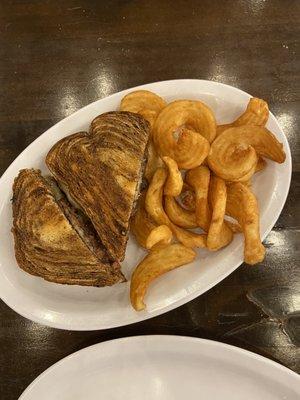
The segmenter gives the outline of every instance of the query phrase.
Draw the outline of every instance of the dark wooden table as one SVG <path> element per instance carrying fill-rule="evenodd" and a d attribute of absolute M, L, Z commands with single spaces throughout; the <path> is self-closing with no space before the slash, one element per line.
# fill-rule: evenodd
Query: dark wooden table
<path fill-rule="evenodd" d="M 264 264 L 252 267 L 243 265 L 226 279 L 201 297 L 169 313 L 138 324 L 111 330 L 87 332 L 71 332 L 47 328 L 22 318 L 1 302 L 0 335 L 0 400 L 16 399 L 31 381 L 45 369 L 68 354 L 95 343 L 124 336 L 150 334 L 168 334 L 193 336 L 212 339 L 242 347 L 276 360 L 300 373 L 300 281 L 299 258 L 300 221 L 299 202 L 300 195 L 299 94 L 299 53 L 300 1 L 256 0 L 199 1 L 195 0 L 137 1 L 13 1 L 3 0 L 0 5 L 0 77 L 1 81 L 0 168 L 1 174 L 24 148 L 53 124 L 87 104 L 117 91 L 144 83 L 175 78 L 198 78 L 219 81 L 238 87 L 256 96 L 266 99 L 281 125 L 289 141 L 293 157 L 293 176 L 288 200 L 280 217 L 265 243 L 268 249 Z"/>

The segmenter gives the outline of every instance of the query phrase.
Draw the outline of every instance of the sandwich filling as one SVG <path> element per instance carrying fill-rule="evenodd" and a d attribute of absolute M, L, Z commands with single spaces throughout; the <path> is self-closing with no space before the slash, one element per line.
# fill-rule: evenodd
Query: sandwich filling
<path fill-rule="evenodd" d="M 89 249 L 96 257 L 100 259 L 104 262 L 109 262 L 109 259 L 106 253 L 105 249 L 100 240 L 90 220 L 79 208 L 75 206 L 75 202 L 70 203 L 66 195 L 60 188 L 54 178 L 47 176 L 45 179 L 48 187 L 52 193 L 57 203 L 68 220 L 69 222 Z"/>

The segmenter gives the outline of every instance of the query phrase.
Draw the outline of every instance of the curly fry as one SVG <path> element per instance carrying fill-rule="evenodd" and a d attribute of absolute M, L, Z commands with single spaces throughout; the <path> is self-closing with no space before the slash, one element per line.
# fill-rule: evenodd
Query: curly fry
<path fill-rule="evenodd" d="M 268 104 L 264 100 L 257 98 L 251 98 L 244 113 L 234 121 L 234 126 L 250 125 L 263 126 L 267 123 L 269 116 L 269 111 Z"/>
<path fill-rule="evenodd" d="M 150 182 L 154 174 L 157 169 L 158 168 L 163 166 L 163 162 L 157 153 L 154 146 L 152 139 L 150 138 L 147 151 L 147 160 L 144 175 L 148 182 Z"/>
<path fill-rule="evenodd" d="M 154 248 L 138 265 L 132 274 L 130 288 L 130 297 L 133 308 L 138 311 L 145 309 L 146 307 L 144 300 L 145 295 L 149 285 L 155 278 L 180 266 L 190 263 L 195 259 L 196 255 L 195 251 L 181 244 L 177 243 L 162 247 Z"/>
<path fill-rule="evenodd" d="M 129 93 L 121 99 L 120 111 L 127 111 L 137 113 L 141 115 L 150 123 L 151 127 L 153 127 L 155 121 L 160 111 L 166 106 L 166 102 L 160 97 L 154 93 L 146 90 L 140 90 Z"/>
<path fill-rule="evenodd" d="M 169 174 L 164 188 L 164 194 L 167 195 L 176 197 L 180 194 L 183 186 L 183 181 L 182 176 L 179 170 L 176 162 L 171 158 L 167 156 L 166 156 L 162 158 L 168 169 Z"/>
<path fill-rule="evenodd" d="M 163 208 L 162 202 L 163 198 L 163 189 L 165 182 L 167 178 L 167 172 L 164 168 L 159 168 L 154 175 L 150 184 L 146 195 L 145 204 L 146 209 L 151 216 L 158 225 L 166 225 L 170 228 L 173 233 L 181 243 L 188 247 L 205 247 L 206 243 L 206 235 L 201 235 L 191 232 L 185 230 L 176 226 L 176 225 L 172 223 L 165 212 Z"/>
<path fill-rule="evenodd" d="M 191 130 L 185 128 L 180 130 L 180 134 L 177 143 L 176 147 L 174 149 L 174 158 L 180 168 L 191 169 L 203 163 L 209 154 L 210 146 L 209 142 L 203 137 L 197 133 Z M 191 154 L 191 149 L 194 151 Z"/>
<path fill-rule="evenodd" d="M 217 126 L 217 136 L 219 135 L 227 129 L 231 127 L 237 126 L 248 125 L 265 126 L 269 116 L 269 112 L 268 105 L 264 100 L 257 98 L 251 98 L 244 113 L 234 121 L 231 123 Z"/>
<path fill-rule="evenodd" d="M 183 228 L 188 229 L 196 228 L 197 227 L 196 218 L 195 212 L 192 212 L 187 210 L 180 206 L 174 197 L 169 196 L 165 196 L 165 203 L 164 201 L 165 209 L 166 213 L 170 220 L 176 225 Z"/>
<path fill-rule="evenodd" d="M 204 166 L 200 166 L 188 171 L 186 175 L 186 181 L 193 189 L 195 193 L 195 203 L 196 221 L 199 227 L 201 227 L 207 233 L 210 225 L 211 213 L 209 208 L 208 199 L 208 195 L 210 179 L 210 172 L 208 168 Z"/>
<path fill-rule="evenodd" d="M 257 200 L 255 196 L 249 188 L 241 183 L 234 183 L 227 186 L 227 196 L 226 213 L 237 220 L 240 224 L 243 230 L 245 239 L 244 256 L 245 262 L 252 265 L 260 262 L 264 259 L 265 253 L 265 249 L 261 242 L 259 228 L 259 212 Z"/>
<path fill-rule="evenodd" d="M 146 247 L 147 249 L 151 249 L 156 245 L 167 245 L 171 243 L 173 234 L 169 227 L 166 225 L 162 225 L 158 226 L 152 230 L 147 238 L 146 243 Z"/>
<path fill-rule="evenodd" d="M 249 180 L 249 172 L 254 173 L 257 163 L 257 154 L 264 157 L 272 159 L 274 161 L 281 163 L 285 161 L 285 153 L 283 150 L 283 146 L 270 131 L 263 127 L 247 125 L 228 129 L 216 138 L 211 147 L 210 153 L 207 160 L 210 168 L 214 171 L 214 173 L 225 180 L 234 181 L 246 176 Z"/>
<path fill-rule="evenodd" d="M 147 248 L 146 245 L 147 239 L 153 229 L 157 227 L 157 225 L 150 216 L 147 212 L 144 207 L 145 199 L 145 193 L 142 193 L 138 202 L 138 206 L 136 212 L 133 217 L 130 225 L 131 231 L 135 237 L 137 241 L 142 247 Z"/>
<path fill-rule="evenodd" d="M 161 111 L 154 125 L 153 132 L 153 137 L 156 148 L 161 156 L 169 156 L 177 162 L 179 168 L 190 169 L 201 164 L 205 159 L 209 151 L 209 143 L 212 142 L 216 135 L 216 125 L 214 116 L 210 109 L 200 101 L 179 100 L 171 103 Z M 173 136 L 179 132 L 178 140 Z"/>
<path fill-rule="evenodd" d="M 219 249 L 227 245 L 231 242 L 233 238 L 233 234 L 230 228 L 224 221 L 225 211 L 226 207 L 227 189 L 224 180 L 215 176 L 212 176 L 210 186 L 210 198 L 212 211 L 212 215 L 207 237 L 207 248 L 214 251 Z"/>

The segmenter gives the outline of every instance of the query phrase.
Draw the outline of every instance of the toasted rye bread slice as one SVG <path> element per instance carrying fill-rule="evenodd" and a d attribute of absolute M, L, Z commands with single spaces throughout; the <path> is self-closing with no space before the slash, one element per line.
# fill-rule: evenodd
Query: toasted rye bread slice
<path fill-rule="evenodd" d="M 101 240 L 113 260 L 122 261 L 124 258 L 128 237 L 130 217 L 134 208 L 139 192 L 143 174 L 144 158 L 150 131 L 149 123 L 137 114 L 126 112 L 108 112 L 97 117 L 92 121 L 89 133 L 80 132 L 64 138 L 54 145 L 46 157 L 46 164 L 53 175 L 60 185 L 79 206 L 92 222 Z"/>
<path fill-rule="evenodd" d="M 80 218 L 76 218 L 76 213 L 63 197 L 57 200 L 52 190 L 53 186 L 43 178 L 39 170 L 25 169 L 20 172 L 13 185 L 13 226 L 12 230 L 14 235 L 16 259 L 20 267 L 31 274 L 42 277 L 47 280 L 60 283 L 97 286 L 104 286 L 111 285 L 125 280 L 118 263 L 110 260 L 104 247 L 94 241 L 94 248 L 91 244 L 93 232 Z M 77 225 L 77 231 L 62 211 L 68 209 L 70 214 L 74 214 L 72 222 Z M 63 208 L 58 204 L 64 202 Z M 81 229 L 81 235 L 77 232 Z"/>

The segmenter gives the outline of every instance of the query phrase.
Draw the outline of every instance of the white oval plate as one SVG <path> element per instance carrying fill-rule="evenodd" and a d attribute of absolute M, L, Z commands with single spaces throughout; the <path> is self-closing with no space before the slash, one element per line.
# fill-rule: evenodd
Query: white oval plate
<path fill-rule="evenodd" d="M 151 286 L 146 301 L 148 307 L 147 311 L 135 312 L 131 307 L 129 300 L 129 283 L 103 288 L 92 288 L 54 284 L 28 274 L 19 269 L 14 258 L 13 242 L 11 233 L 12 217 L 10 200 L 12 195 L 11 189 L 14 178 L 21 168 L 34 167 L 46 171 L 44 159 L 48 151 L 54 143 L 63 137 L 75 132 L 88 129 L 89 124 L 94 117 L 104 112 L 118 109 L 122 97 L 130 91 L 143 88 L 153 91 L 169 101 L 181 98 L 202 100 L 212 108 L 219 123 L 230 122 L 244 110 L 251 96 L 236 88 L 215 82 L 198 80 L 173 80 L 149 84 L 126 90 L 95 102 L 81 109 L 77 112 L 61 121 L 47 131 L 26 148 L 10 166 L 0 180 L 0 294 L 3 301 L 20 314 L 34 321 L 53 327 L 72 330 L 92 330 L 116 327 L 147 319 L 171 310 L 197 297 L 218 283 L 236 269 L 243 262 L 243 240 L 241 235 L 236 235 L 234 240 L 226 249 L 213 253 L 201 249 L 195 262 L 166 274 L 155 281 Z M 275 223 L 284 205 L 290 184 L 291 172 L 291 158 L 288 142 L 274 116 L 271 113 L 267 126 L 284 145 L 287 158 L 284 164 L 280 165 L 273 162 L 268 162 L 267 168 L 254 177 L 254 189 L 258 197 L 261 211 L 261 234 L 264 239 Z M 126 257 L 122 267 L 125 274 L 129 279 L 132 270 L 145 253 L 130 239 L 127 249 Z"/>
<path fill-rule="evenodd" d="M 114 400 L 181 400 L 185 398 L 192 400 L 210 399 L 235 400 L 252 400 L 256 399 L 273 400 L 294 400 L 300 397 L 300 377 L 290 370 L 270 360 L 247 351 L 221 343 L 196 338 L 175 336 L 141 336 L 115 340 L 97 344 L 79 351 L 58 362 L 44 372 L 24 391 L 19 400 L 48 400 L 52 399 L 75 400 L 109 399 Z"/>

